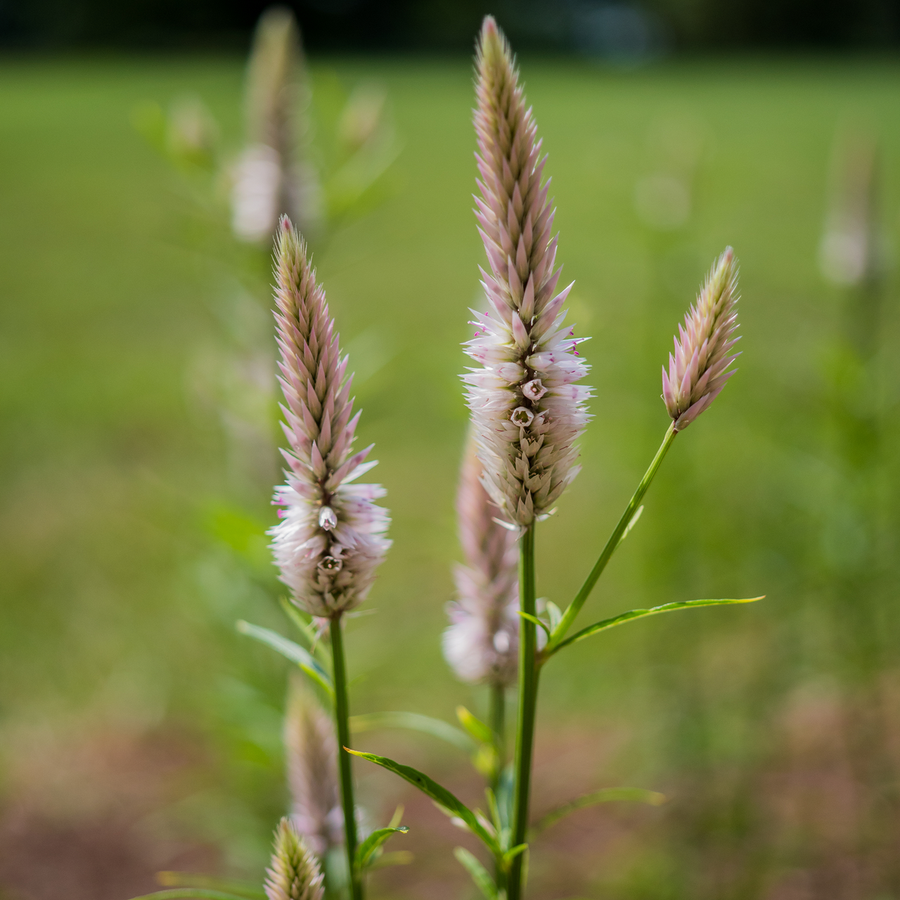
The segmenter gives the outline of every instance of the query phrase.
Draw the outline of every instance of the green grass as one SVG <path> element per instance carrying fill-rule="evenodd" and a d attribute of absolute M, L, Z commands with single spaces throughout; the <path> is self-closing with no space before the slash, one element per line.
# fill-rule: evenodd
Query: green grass
<path fill-rule="evenodd" d="M 897 516 L 896 464 L 888 456 L 881 470 L 876 537 L 851 538 L 871 510 L 856 500 L 836 435 L 835 407 L 874 407 L 895 436 L 897 355 L 884 351 L 875 365 L 881 387 L 843 393 L 830 374 L 840 327 L 841 293 L 821 280 L 816 264 L 834 138 L 841 129 L 870 129 L 879 139 L 883 222 L 893 254 L 900 197 L 900 64 L 874 61 L 725 61 L 666 64 L 629 73 L 527 59 L 521 63 L 553 175 L 564 279 L 576 279 L 571 305 L 597 392 L 583 449 L 583 473 L 538 535 L 539 595 L 566 603 L 583 580 L 667 427 L 658 378 L 675 328 L 715 255 L 732 243 L 742 264 L 740 371 L 711 411 L 680 437 L 646 500 L 646 510 L 579 620 L 581 625 L 632 608 L 700 597 L 769 595 L 761 604 L 642 623 L 573 648 L 547 669 L 538 728 L 564 728 L 576 712 L 592 728 L 620 729 L 623 748 L 585 789 L 619 780 L 652 788 L 768 759 L 776 743 L 758 723 L 776 721 L 788 690 L 824 678 L 854 679 L 838 656 L 844 620 L 859 611 L 834 586 L 863 559 L 876 561 L 864 606 L 874 610 L 880 668 L 897 671 L 897 653 L 879 630 L 893 626 L 891 532 Z M 240 146 L 240 61 L 139 60 L 6 62 L 0 66 L 0 574 L 0 714 L 8 735 L 28 723 L 97 718 L 141 729 L 172 718 L 196 720 L 231 749 L 244 723 L 263 760 L 237 791 L 258 792 L 260 822 L 277 804 L 278 701 L 285 669 L 230 630 L 237 617 L 285 627 L 265 591 L 230 577 L 234 561 L 211 553 L 203 522 L 210 505 L 229 492 L 225 444 L 213 411 L 197 402 L 189 377 L 200 350 L 222 339 L 217 309 L 229 277 L 186 242 L 181 181 L 128 124 L 136 104 L 196 93 L 211 107 L 231 147 Z M 471 74 L 468 62 L 337 60 L 314 63 L 314 93 L 369 78 L 385 85 L 403 150 L 392 172 L 390 199 L 337 233 L 316 259 L 343 337 L 371 373 L 358 384 L 362 442 L 374 441 L 393 519 L 394 547 L 368 604 L 379 612 L 353 624 L 348 643 L 356 712 L 403 708 L 450 717 L 457 702 L 482 702 L 452 681 L 438 649 L 456 547 L 452 497 L 466 418 L 458 377 L 482 256 L 471 210 L 474 181 Z M 756 896 L 673 874 L 679 823 L 649 839 L 644 876 L 623 862 L 609 896 L 659 896 L 645 872 L 657 871 L 676 896 Z M 678 231 L 654 232 L 635 213 L 637 181 L 659 172 L 692 173 L 692 214 Z M 680 830 L 699 859 L 722 848 L 709 834 L 741 835 L 740 828 L 693 822 Z M 896 280 L 889 276 L 882 346 L 897 343 Z M 256 715 L 251 703 L 234 684 L 254 684 L 270 705 Z M 267 488 L 244 505 L 271 522 Z M 215 725 L 225 709 L 239 709 L 232 732 Z"/>

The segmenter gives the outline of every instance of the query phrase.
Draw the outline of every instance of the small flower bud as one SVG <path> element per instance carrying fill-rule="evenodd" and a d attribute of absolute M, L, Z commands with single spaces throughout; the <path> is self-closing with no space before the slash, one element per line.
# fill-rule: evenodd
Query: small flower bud
<path fill-rule="evenodd" d="M 316 859 L 310 852 L 289 818 L 281 818 L 275 832 L 274 850 L 270 866 L 267 870 L 264 888 L 268 900 L 322 900 L 324 894 L 323 877 Z"/>
<path fill-rule="evenodd" d="M 523 428 L 526 428 L 530 426 L 534 418 L 534 413 L 525 407 L 517 407 L 511 414 L 510 418 L 513 423 Z"/>
<path fill-rule="evenodd" d="M 533 401 L 538 401 L 547 393 L 547 389 L 543 385 L 540 379 L 534 379 L 523 385 L 522 392 L 525 397 Z"/>
<path fill-rule="evenodd" d="M 674 342 L 674 354 L 669 354 L 669 371 L 662 370 L 662 395 L 676 431 L 681 431 L 706 409 L 720 392 L 735 370 L 727 370 L 738 354 L 731 352 L 738 338 L 734 334 L 737 328 L 737 263 L 732 249 L 728 247 L 713 266 L 695 304 L 689 310 Z"/>
<path fill-rule="evenodd" d="M 319 527 L 327 531 L 331 531 L 337 526 L 337 518 L 334 510 L 327 506 L 323 506 L 319 513 Z"/>

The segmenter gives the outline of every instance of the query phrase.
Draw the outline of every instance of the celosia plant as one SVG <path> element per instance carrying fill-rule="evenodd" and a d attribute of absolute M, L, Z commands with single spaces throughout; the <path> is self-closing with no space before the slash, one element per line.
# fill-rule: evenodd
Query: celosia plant
<path fill-rule="evenodd" d="M 530 817 L 532 758 L 540 671 L 561 649 L 629 621 L 679 609 L 748 602 L 752 599 L 702 599 L 631 610 L 569 633 L 595 584 L 642 509 L 640 504 L 676 436 L 714 401 L 732 374 L 736 337 L 737 263 L 730 247 L 719 257 L 680 329 L 663 378 L 663 398 L 671 420 L 660 447 L 578 593 L 563 610 L 548 600 L 539 611 L 535 595 L 535 532 L 577 473 L 577 440 L 588 420 L 589 388 L 578 383 L 588 371 L 573 329 L 564 325 L 567 288 L 558 292 L 557 244 L 537 128 L 506 39 L 490 16 L 483 24 L 476 55 L 476 127 L 479 177 L 476 217 L 491 271 L 481 273 L 489 309 L 474 316 L 475 333 L 465 350 L 477 364 L 464 377 L 472 417 L 456 506 L 465 564 L 455 570 L 457 591 L 444 641 L 445 654 L 461 680 L 491 685 L 489 725 L 461 707 L 459 727 L 410 713 L 376 713 L 356 718 L 356 730 L 391 725 L 428 731 L 470 751 L 487 781 L 488 810 L 472 809 L 427 775 L 385 757 L 351 750 L 347 688 L 342 636 L 342 618 L 366 598 L 388 548 L 386 512 L 374 503 L 385 493 L 379 486 L 354 483 L 374 464 L 352 446 L 360 414 L 353 414 L 347 358 L 341 356 L 337 332 L 300 235 L 282 218 L 275 247 L 276 311 L 280 379 L 284 394 L 286 481 L 274 494 L 283 520 L 271 530 L 275 560 L 291 595 L 287 608 L 303 636 L 303 646 L 268 630 L 241 623 L 241 630 L 265 642 L 301 666 L 333 713 L 333 727 L 310 696 L 293 703 L 288 721 L 287 740 L 295 819 L 281 821 L 266 888 L 270 900 L 318 897 L 320 877 L 300 832 L 320 856 L 342 842 L 335 826 L 342 825 L 347 869 L 324 874 L 329 896 L 362 900 L 366 873 L 391 835 L 406 831 L 398 819 L 358 840 L 350 753 L 369 760 L 408 780 L 481 841 L 492 858 L 492 872 L 463 847 L 454 852 L 488 900 L 520 900 L 525 889 L 526 858 L 540 829 L 574 809 L 611 799 L 660 803 L 661 795 L 629 787 L 595 791 L 533 823 Z M 504 693 L 516 684 L 515 754 L 506 766 Z M 328 631 L 330 654 L 319 639 Z"/>

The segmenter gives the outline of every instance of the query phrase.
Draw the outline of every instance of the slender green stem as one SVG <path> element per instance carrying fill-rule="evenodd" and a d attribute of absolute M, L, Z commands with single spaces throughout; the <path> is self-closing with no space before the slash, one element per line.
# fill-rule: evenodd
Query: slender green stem
<path fill-rule="evenodd" d="M 536 649 L 536 625 L 523 616 L 520 620 L 520 652 L 517 731 L 515 754 L 515 788 L 511 848 L 526 842 L 529 820 L 530 786 L 539 672 Z M 534 523 L 526 529 L 520 540 L 520 557 L 519 578 L 521 611 L 533 617 L 536 613 L 535 569 L 535 546 Z M 509 874 L 507 894 L 508 900 L 520 900 L 522 891 L 524 852 L 513 859 Z"/>
<path fill-rule="evenodd" d="M 633 518 L 645 494 L 653 480 L 677 433 L 671 424 L 657 452 L 585 582 L 567 609 L 558 625 L 554 630 L 544 652 L 549 655 L 562 640 L 586 601 L 603 571 L 611 558 Z"/>
<path fill-rule="evenodd" d="M 489 722 L 495 738 L 496 764 L 492 784 L 492 788 L 496 794 L 499 784 L 501 775 L 506 763 L 505 718 L 505 686 L 499 682 L 490 684 L 490 715 Z"/>
<path fill-rule="evenodd" d="M 338 742 L 338 750 L 341 796 L 345 828 L 345 839 L 348 863 L 348 873 L 351 900 L 363 900 L 363 889 L 360 874 L 356 871 L 355 860 L 357 844 L 357 830 L 353 789 L 351 758 L 344 748 L 350 746 L 349 711 L 345 657 L 344 656 L 341 615 L 337 614 L 330 621 L 330 634 L 333 659 L 333 674 L 335 698 L 335 719 Z"/>

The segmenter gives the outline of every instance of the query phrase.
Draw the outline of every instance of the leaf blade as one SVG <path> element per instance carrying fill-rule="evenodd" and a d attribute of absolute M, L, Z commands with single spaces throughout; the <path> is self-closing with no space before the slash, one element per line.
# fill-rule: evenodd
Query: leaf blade
<path fill-rule="evenodd" d="M 562 648 L 578 642 L 597 633 L 616 627 L 629 621 L 678 610 L 699 607 L 742 604 L 751 603 L 763 599 L 765 595 L 751 598 L 729 599 L 704 599 L 674 602 L 651 608 L 631 610 L 621 614 L 590 625 L 553 647 L 547 655 L 548 659 Z"/>
<path fill-rule="evenodd" d="M 398 775 L 419 789 L 450 814 L 459 818 L 473 834 L 480 838 L 495 855 L 501 851 L 496 840 L 478 820 L 474 812 L 448 790 L 421 772 L 413 768 L 399 763 L 389 758 L 345 748 L 349 753 L 374 763 Z"/>
<path fill-rule="evenodd" d="M 478 859 L 469 851 L 462 847 L 456 847 L 454 851 L 454 856 L 467 871 L 475 884 L 487 900 L 498 900 L 498 889 L 492 877 Z"/>
<path fill-rule="evenodd" d="M 476 749 L 474 743 L 463 730 L 442 720 L 416 713 L 399 711 L 392 711 L 362 714 L 350 717 L 350 727 L 352 732 L 357 733 L 382 728 L 402 728 L 428 734 L 443 740 L 469 753 Z"/>
<path fill-rule="evenodd" d="M 479 719 L 465 707 L 461 705 L 456 710 L 458 719 L 465 730 L 475 741 L 481 744 L 488 744 L 493 745 L 495 742 L 495 737 L 491 728 L 485 723 Z"/>
<path fill-rule="evenodd" d="M 621 787 L 602 789 L 592 792 L 554 809 L 539 820 L 530 830 L 531 839 L 574 811 L 604 802 L 619 801 L 641 802 L 656 806 L 661 805 L 666 799 L 663 794 L 645 789 Z"/>
<path fill-rule="evenodd" d="M 407 834 L 409 829 L 405 826 L 387 826 L 371 833 L 357 848 L 355 865 L 359 871 L 367 867 L 375 854 L 380 848 L 393 834 L 398 833 Z"/>
<path fill-rule="evenodd" d="M 269 629 L 254 625 L 243 620 L 239 620 L 236 625 L 238 632 L 246 635 L 268 646 L 300 667 L 307 675 L 318 683 L 333 698 L 334 690 L 330 676 L 314 657 L 304 648 L 280 634 Z"/>

